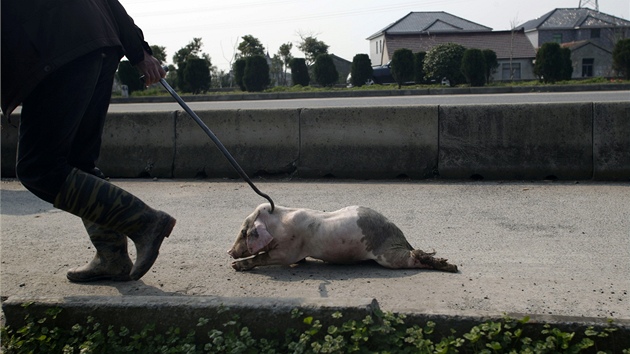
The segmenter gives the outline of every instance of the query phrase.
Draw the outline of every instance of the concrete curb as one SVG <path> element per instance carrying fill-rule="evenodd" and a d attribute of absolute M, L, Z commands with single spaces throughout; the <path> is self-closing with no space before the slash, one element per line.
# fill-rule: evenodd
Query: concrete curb
<path fill-rule="evenodd" d="M 111 325 L 118 327 L 125 326 L 133 332 L 139 332 L 148 324 L 155 324 L 157 333 L 164 333 L 171 327 L 179 327 L 184 334 L 194 330 L 199 333 L 201 339 L 211 328 L 221 328 L 223 324 L 236 319 L 248 328 L 255 336 L 264 336 L 270 332 L 282 334 L 296 323 L 291 320 L 293 311 L 298 310 L 306 315 L 320 318 L 329 323 L 340 323 L 350 320 L 360 320 L 380 309 L 376 300 L 364 298 L 343 299 L 311 298 L 235 298 L 208 296 L 123 296 L 118 297 L 106 296 L 69 296 L 67 297 L 9 297 L 2 305 L 7 325 L 13 328 L 19 328 L 25 325 L 25 317 L 34 318 L 50 317 L 45 314 L 50 309 L 61 309 L 62 311 L 53 323 L 61 328 L 69 328 L 78 323 L 84 323 L 88 316 L 96 318 L 106 328 Z M 343 318 L 333 322 L 332 314 L 339 311 L 343 312 Z M 200 318 L 209 319 L 207 326 L 197 327 Z"/>
<path fill-rule="evenodd" d="M 24 327 L 26 314 L 32 319 L 44 318 L 49 309 L 62 309 L 57 318 L 46 322 L 49 327 L 57 326 L 69 330 L 74 324 L 85 324 L 88 317 L 92 317 L 105 328 L 111 325 L 115 328 L 126 327 L 133 333 L 138 333 L 148 324 L 155 324 L 156 333 L 164 333 L 171 327 L 180 328 L 182 335 L 194 330 L 198 342 L 207 341 L 207 333 L 212 329 L 224 329 L 223 324 L 236 319 L 242 325 L 248 327 L 254 337 L 261 338 L 278 335 L 280 339 L 289 328 L 303 331 L 301 317 L 311 316 L 325 327 L 332 325 L 338 326 L 350 320 L 360 321 L 366 317 L 380 311 L 377 300 L 365 298 L 340 299 L 316 298 L 232 298 L 208 296 L 124 296 L 120 297 L 100 296 L 69 296 L 65 297 L 11 297 L 1 304 L 8 325 L 14 329 Z M 597 350 L 630 348 L 630 319 L 618 319 L 611 323 L 605 319 L 598 318 L 535 315 L 529 316 L 529 321 L 524 327 L 527 333 L 539 333 L 547 323 L 566 332 L 575 332 L 578 339 L 588 327 L 600 331 L 611 326 L 616 329 L 605 343 L 612 347 Z M 453 335 L 452 330 L 459 335 L 469 331 L 472 327 L 484 322 L 500 320 L 506 316 L 518 320 L 524 318 L 525 314 L 435 314 L 423 312 L 404 312 L 406 325 L 417 325 L 424 327 L 429 320 L 436 323 L 435 332 L 443 336 Z M 332 318 L 334 312 L 342 312 L 343 318 Z M 204 325 L 198 325 L 201 318 L 208 320 Z M 300 312 L 300 316 L 296 316 L 296 310 Z"/>

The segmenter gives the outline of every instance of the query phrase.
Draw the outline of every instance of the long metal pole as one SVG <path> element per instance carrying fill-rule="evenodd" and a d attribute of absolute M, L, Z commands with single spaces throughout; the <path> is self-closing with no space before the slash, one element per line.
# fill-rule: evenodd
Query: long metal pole
<path fill-rule="evenodd" d="M 273 212 L 275 207 L 273 200 L 269 196 L 258 189 L 240 166 L 225 147 L 215 135 L 207 126 L 167 82 L 164 78 L 160 78 L 160 82 L 163 86 L 179 104 L 197 123 L 212 140 L 219 149 L 238 173 L 249 185 L 257 194 L 268 200 L 271 205 L 271 212 Z"/>

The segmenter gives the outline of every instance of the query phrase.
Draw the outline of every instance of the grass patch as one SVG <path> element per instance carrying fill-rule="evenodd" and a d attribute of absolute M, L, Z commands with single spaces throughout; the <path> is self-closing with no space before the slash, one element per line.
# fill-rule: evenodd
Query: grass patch
<path fill-rule="evenodd" d="M 171 328 L 164 333 L 158 333 L 153 325 L 148 325 L 138 333 L 132 333 L 126 327 L 102 326 L 96 318 L 90 317 L 84 322 L 64 329 L 51 325 L 62 310 L 50 308 L 44 318 L 27 318 L 22 328 L 3 327 L 0 331 L 3 353 L 187 353 L 191 354 L 204 353 L 445 353 L 574 353 L 593 352 L 630 354 L 630 349 L 614 348 L 613 338 L 617 328 L 611 325 L 599 330 L 589 327 L 583 333 L 565 332 L 548 324 L 532 332 L 533 326 L 528 326 L 528 318 L 517 320 L 506 317 L 499 321 L 488 321 L 472 327 L 468 332 L 459 335 L 453 330 L 447 335 L 439 334 L 433 321 L 421 325 L 406 325 L 405 316 L 379 312 L 360 321 L 353 320 L 342 322 L 343 315 L 338 312 L 332 315 L 332 320 L 341 325 L 325 325 L 319 320 L 294 310 L 286 333 L 265 338 L 255 338 L 248 328 L 240 324 L 238 319 L 224 323 L 214 323 L 208 319 L 199 319 L 196 327 L 201 337 L 193 331 L 184 334 L 179 328 Z"/>
<path fill-rule="evenodd" d="M 290 93 L 311 92 L 376 91 L 382 90 L 389 91 L 394 91 L 399 90 L 397 84 L 375 84 L 358 87 L 343 87 L 339 86 L 333 87 L 301 86 L 302 85 L 288 86 L 278 86 L 265 89 L 262 93 L 281 93 L 286 92 Z M 615 79 L 611 79 L 600 77 L 586 79 L 562 81 L 554 83 L 544 83 L 539 80 L 507 82 L 494 82 L 483 87 L 509 87 L 513 86 L 524 87 L 558 86 L 565 85 L 589 85 L 612 84 L 629 84 L 630 80 Z M 145 97 L 166 96 L 170 95 L 160 86 L 156 86 L 145 90 L 132 92 L 131 97 Z M 402 90 L 427 89 L 447 89 L 450 87 L 433 84 L 414 84 L 412 85 L 403 85 Z M 249 92 L 243 92 L 236 88 L 232 91 L 228 90 L 213 90 L 206 92 L 200 95 L 251 94 Z M 117 97 L 121 96 L 120 92 L 114 92 L 112 96 Z M 192 95 L 189 93 L 177 92 L 184 95 Z M 459 85 L 455 87 L 468 87 L 468 85 Z M 258 92 L 252 92 L 253 95 Z"/>

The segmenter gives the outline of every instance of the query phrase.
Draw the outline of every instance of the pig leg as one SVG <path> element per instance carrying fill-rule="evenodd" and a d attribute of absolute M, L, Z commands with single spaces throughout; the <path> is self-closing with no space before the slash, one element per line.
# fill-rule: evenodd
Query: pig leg
<path fill-rule="evenodd" d="M 305 259 L 305 256 L 297 257 L 288 257 L 285 253 L 272 250 L 272 251 L 257 254 L 253 257 L 240 260 L 237 260 L 232 263 L 233 268 L 238 271 L 243 271 L 250 270 L 258 266 L 275 265 L 288 265 L 293 264 Z"/>
<path fill-rule="evenodd" d="M 457 273 L 458 271 L 457 266 L 453 264 L 448 263 L 447 259 L 434 257 L 435 252 L 427 253 L 421 250 L 412 250 L 412 257 L 424 265 L 429 265 L 431 269 L 449 272 Z"/>
<path fill-rule="evenodd" d="M 243 271 L 250 270 L 258 266 L 269 264 L 269 257 L 268 253 L 261 253 L 263 254 L 258 254 L 253 257 L 239 260 L 232 262 L 232 268 L 238 271 Z"/>
<path fill-rule="evenodd" d="M 446 259 L 434 257 L 435 252 L 428 253 L 421 250 L 393 249 L 385 252 L 377 257 L 376 261 L 384 267 L 395 269 L 431 269 L 450 272 L 457 272 L 457 265 L 449 264 Z"/>

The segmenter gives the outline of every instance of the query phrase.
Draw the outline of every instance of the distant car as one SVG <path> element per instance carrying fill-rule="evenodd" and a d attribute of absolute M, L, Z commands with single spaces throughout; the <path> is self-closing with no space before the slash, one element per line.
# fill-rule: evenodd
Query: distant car
<path fill-rule="evenodd" d="M 373 66 L 373 79 L 374 83 L 379 84 L 395 83 L 397 81 L 393 77 L 391 70 L 390 63 L 386 63 L 388 64 L 377 66 Z"/>
<path fill-rule="evenodd" d="M 373 74 L 371 79 L 366 80 L 366 85 L 379 84 L 390 84 L 396 82 L 391 73 L 390 62 L 389 64 L 374 66 L 372 67 L 373 71 Z M 347 78 L 347 86 L 352 88 L 351 74 L 349 74 Z"/>
<path fill-rule="evenodd" d="M 378 84 L 392 84 L 397 82 L 393 77 L 391 70 L 390 63 L 388 63 L 384 65 L 373 66 L 373 74 L 372 79 L 368 79 L 365 84 L 367 85 Z M 440 84 L 444 86 L 450 86 L 450 80 L 444 76 L 440 82 Z M 352 87 L 351 74 L 348 74 L 347 81 L 347 87 Z M 404 84 L 412 84 L 415 82 L 411 81 Z M 431 80 L 431 82 L 436 83 L 436 80 Z"/>

